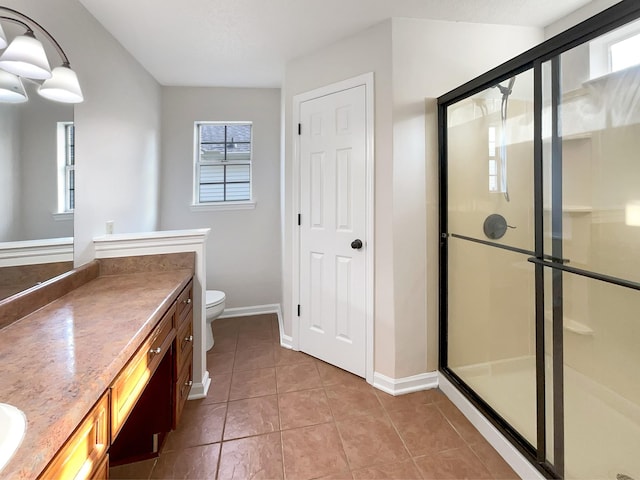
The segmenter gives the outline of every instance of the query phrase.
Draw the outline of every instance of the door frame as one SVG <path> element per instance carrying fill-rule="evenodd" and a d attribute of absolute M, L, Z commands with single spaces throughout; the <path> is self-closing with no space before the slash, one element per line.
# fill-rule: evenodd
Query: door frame
<path fill-rule="evenodd" d="M 300 137 L 297 131 L 301 116 L 300 111 L 303 102 L 329 95 L 360 86 L 365 86 L 365 156 L 366 172 L 365 176 L 366 202 L 365 212 L 366 236 L 365 269 L 366 274 L 365 289 L 365 322 L 366 354 L 365 363 L 366 381 L 372 385 L 374 374 L 374 217 L 375 212 L 374 203 L 374 158 L 374 73 L 370 72 L 293 96 L 292 130 L 293 134 L 293 149 L 292 176 L 293 180 L 291 217 L 289 220 L 296 230 L 293 235 L 292 276 L 292 301 L 291 305 L 292 323 L 292 346 L 294 350 L 299 350 L 300 325 L 297 310 L 300 300 L 300 230 L 298 226 L 298 215 L 300 211 Z"/>

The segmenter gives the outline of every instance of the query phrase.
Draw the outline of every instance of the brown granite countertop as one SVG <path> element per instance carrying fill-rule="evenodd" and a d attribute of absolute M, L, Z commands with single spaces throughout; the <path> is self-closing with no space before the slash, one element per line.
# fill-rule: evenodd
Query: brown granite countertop
<path fill-rule="evenodd" d="M 27 419 L 27 429 L 23 442 L 14 456 L 0 473 L 0 479 L 35 478 L 44 468 L 109 386 L 192 276 L 192 270 L 169 271 L 100 276 L 6 327 L 0 331 L 0 402 L 11 404 L 24 412 Z"/>

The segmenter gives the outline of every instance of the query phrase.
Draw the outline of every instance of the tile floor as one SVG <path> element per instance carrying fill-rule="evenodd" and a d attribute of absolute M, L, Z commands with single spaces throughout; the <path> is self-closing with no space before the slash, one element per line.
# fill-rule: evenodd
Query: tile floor
<path fill-rule="evenodd" d="M 179 428 L 169 434 L 158 458 L 110 469 L 111 479 L 315 479 L 518 479 L 517 475 L 441 392 L 434 390 L 393 397 L 373 388 L 362 379 L 307 355 L 280 347 L 276 315 L 257 316 L 215 320 L 214 325 L 215 347 L 207 354 L 207 366 L 213 381 L 206 399 L 187 402 Z"/>

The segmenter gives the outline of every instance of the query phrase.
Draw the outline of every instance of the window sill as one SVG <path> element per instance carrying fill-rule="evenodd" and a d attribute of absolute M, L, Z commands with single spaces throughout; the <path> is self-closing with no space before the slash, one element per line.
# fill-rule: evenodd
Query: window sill
<path fill-rule="evenodd" d="M 241 202 L 221 202 L 217 204 L 192 204 L 190 208 L 192 212 L 211 211 L 240 210 L 246 210 L 255 209 L 257 203 L 253 201 L 243 201 Z"/>
<path fill-rule="evenodd" d="M 73 220 L 74 216 L 74 212 L 55 212 L 51 215 L 53 215 L 54 221 L 62 221 Z"/>

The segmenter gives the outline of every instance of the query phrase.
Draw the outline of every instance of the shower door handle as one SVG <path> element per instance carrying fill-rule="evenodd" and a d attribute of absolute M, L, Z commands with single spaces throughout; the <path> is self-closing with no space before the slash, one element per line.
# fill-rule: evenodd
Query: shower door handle
<path fill-rule="evenodd" d="M 357 250 L 361 249 L 363 245 L 362 241 L 359 239 L 357 239 L 351 242 L 351 248 Z"/>

